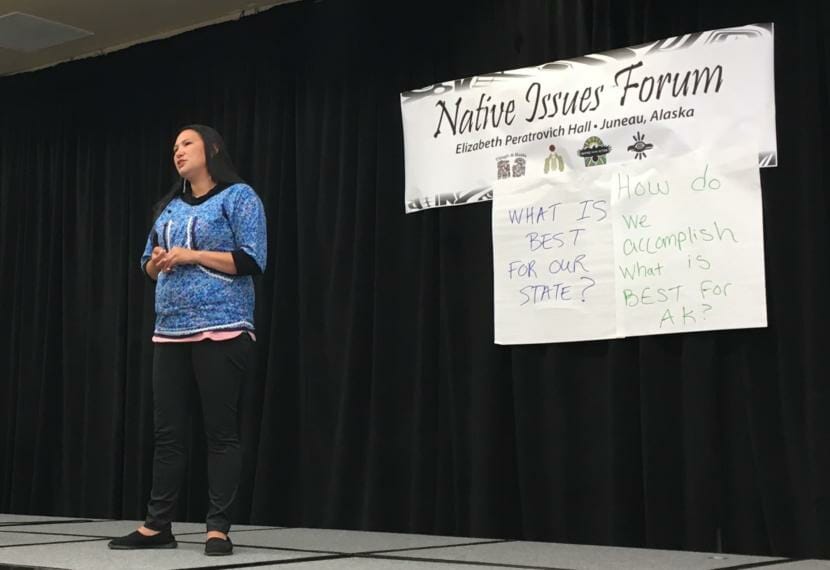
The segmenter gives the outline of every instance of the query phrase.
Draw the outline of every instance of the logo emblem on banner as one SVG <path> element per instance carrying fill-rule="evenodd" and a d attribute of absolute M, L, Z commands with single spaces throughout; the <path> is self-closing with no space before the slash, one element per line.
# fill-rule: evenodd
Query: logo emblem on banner
<path fill-rule="evenodd" d="M 556 152 L 556 146 L 552 144 L 548 148 L 550 153 L 546 158 L 544 164 L 544 173 L 546 174 L 556 172 L 563 172 L 565 169 L 564 159 Z"/>
<path fill-rule="evenodd" d="M 578 155 L 583 158 L 584 158 L 586 167 L 590 166 L 603 165 L 607 163 L 606 155 L 611 151 L 611 147 L 604 144 L 600 138 L 596 136 L 590 136 L 585 142 L 582 148 L 578 151 Z"/>
<path fill-rule="evenodd" d="M 516 178 L 523 177 L 526 173 L 527 159 L 525 154 L 514 154 L 497 158 L 497 179 L 500 180 L 511 178 Z"/>
<path fill-rule="evenodd" d="M 626 149 L 630 152 L 635 152 L 635 159 L 642 159 L 647 157 L 645 151 L 653 149 L 653 144 L 644 142 L 645 135 L 638 132 L 632 138 L 636 141 Z"/>

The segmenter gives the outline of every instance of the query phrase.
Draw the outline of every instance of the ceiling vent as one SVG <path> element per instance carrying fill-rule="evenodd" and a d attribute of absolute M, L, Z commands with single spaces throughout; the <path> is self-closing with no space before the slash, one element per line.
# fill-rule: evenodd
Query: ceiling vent
<path fill-rule="evenodd" d="M 18 12 L 13 12 L 0 17 L 0 47 L 16 51 L 30 53 L 92 35 L 92 32 L 57 22 Z"/>

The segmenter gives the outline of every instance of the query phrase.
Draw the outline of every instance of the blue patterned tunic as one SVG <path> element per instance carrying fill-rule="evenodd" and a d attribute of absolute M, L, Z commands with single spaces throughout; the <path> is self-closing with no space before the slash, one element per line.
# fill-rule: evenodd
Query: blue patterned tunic
<path fill-rule="evenodd" d="M 205 331 L 236 330 L 254 330 L 254 287 L 251 273 L 265 271 L 267 251 L 265 214 L 261 201 L 251 187 L 243 183 L 227 186 L 218 186 L 202 197 L 194 198 L 189 195 L 174 198 L 160 214 L 151 231 L 141 261 L 142 270 L 150 259 L 153 248 L 158 245 L 168 250 L 176 246 L 197 250 L 228 252 L 233 254 L 239 274 L 229 275 L 198 265 L 179 265 L 169 272 L 161 272 L 158 276 L 155 292 L 155 334 L 174 337 L 191 335 Z M 239 271 L 242 260 L 256 271 Z"/>

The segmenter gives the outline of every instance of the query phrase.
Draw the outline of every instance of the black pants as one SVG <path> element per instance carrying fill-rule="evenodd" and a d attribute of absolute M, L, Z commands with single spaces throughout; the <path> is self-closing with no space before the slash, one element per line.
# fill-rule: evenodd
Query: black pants
<path fill-rule="evenodd" d="M 145 524 L 147 528 L 160 531 L 169 528 L 175 513 L 177 499 L 186 468 L 186 439 L 196 384 L 201 401 L 207 445 L 207 458 L 210 507 L 207 514 L 207 530 L 227 533 L 230 528 L 230 510 L 235 500 L 240 476 L 242 455 L 239 438 L 238 407 L 242 383 L 246 376 L 252 360 L 253 342 L 246 332 L 236 338 L 224 341 L 205 341 L 190 343 L 158 343 L 154 345 L 153 378 L 155 441 L 153 472 L 153 485 Z"/>

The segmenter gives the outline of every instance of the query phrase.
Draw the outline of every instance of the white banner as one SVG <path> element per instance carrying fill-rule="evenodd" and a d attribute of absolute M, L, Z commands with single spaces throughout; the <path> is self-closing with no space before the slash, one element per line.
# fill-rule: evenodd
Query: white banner
<path fill-rule="evenodd" d="M 757 152 L 752 146 L 696 152 L 658 164 L 635 161 L 599 169 L 564 172 L 556 181 L 542 176 L 523 180 L 511 179 L 496 183 L 493 205 L 495 343 L 516 344 L 586 340 L 629 336 L 766 326 L 762 212 Z"/>
<path fill-rule="evenodd" d="M 756 140 L 746 141 L 760 150 L 756 162 L 761 167 L 777 166 L 773 64 L 773 24 L 761 24 L 684 35 L 648 44 L 527 68 L 441 83 L 401 94 L 405 157 L 405 211 L 410 212 L 436 207 L 491 200 L 495 180 L 542 176 L 561 177 L 564 173 L 639 159 L 645 162 L 680 156 L 723 140 L 739 145 L 736 132 L 749 126 L 757 130 Z"/>

